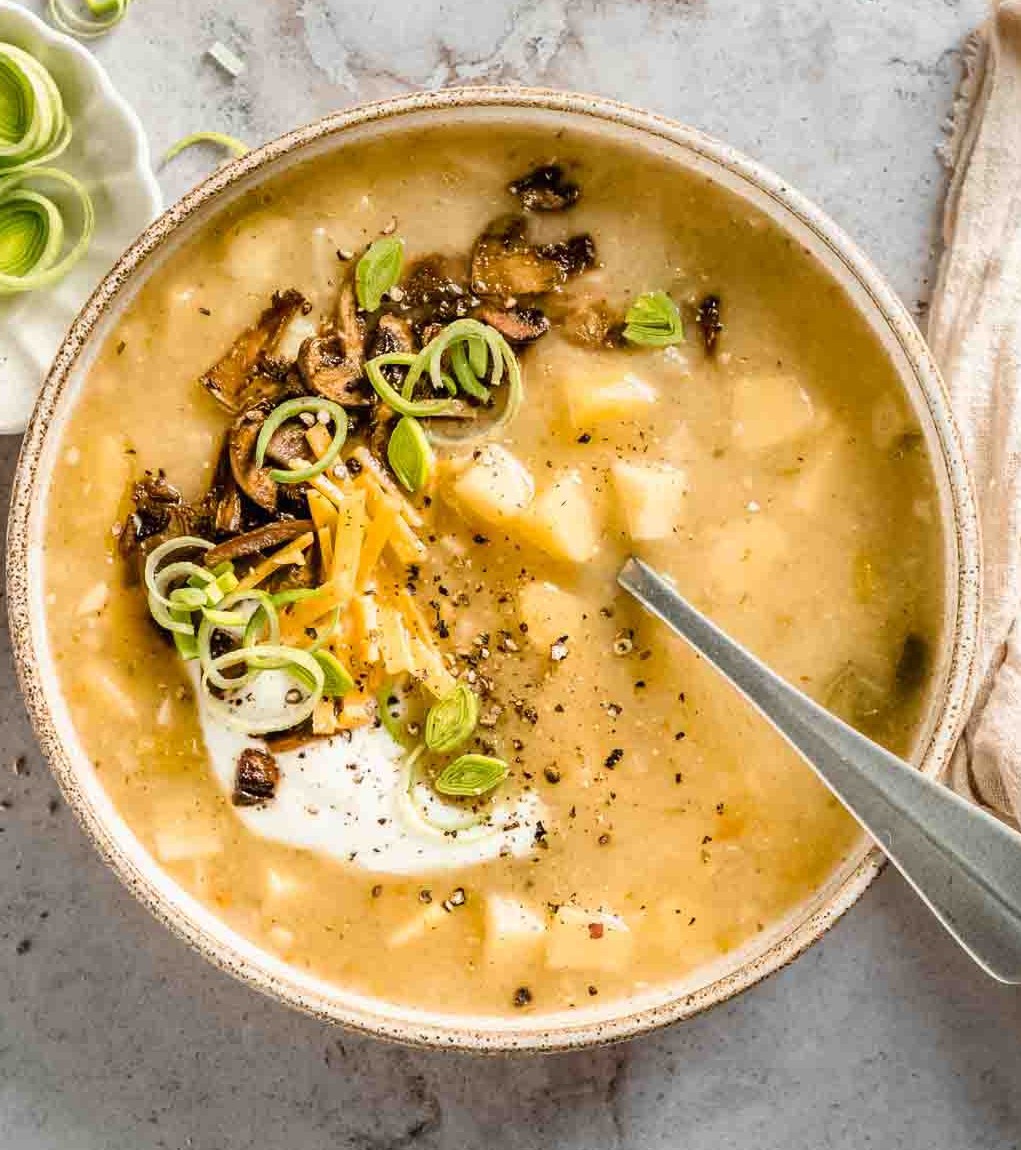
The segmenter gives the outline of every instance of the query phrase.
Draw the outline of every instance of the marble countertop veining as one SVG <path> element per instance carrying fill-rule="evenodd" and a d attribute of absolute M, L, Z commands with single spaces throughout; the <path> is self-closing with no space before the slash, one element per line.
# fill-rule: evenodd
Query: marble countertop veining
<path fill-rule="evenodd" d="M 872 1144 L 916 1150 L 1007 1150 L 1021 1143 L 1021 995 L 982 979 L 944 936 L 896 875 L 889 872 L 823 942 L 766 983 L 699 1019 L 623 1046 L 545 1058 L 492 1059 L 400 1049 L 331 1029 L 264 999 L 209 967 L 159 927 L 104 868 L 63 805 L 36 748 L 15 686 L 4 620 L 0 689 L 0 1143 L 7 1150 L 145 1150 L 156 1147 L 389 1150 L 546 1149 L 853 1150 Z M 94 48 L 142 117 L 156 151 L 197 128 L 225 130 L 255 143 L 335 108 L 369 98 L 456 83 L 530 83 L 594 91 L 678 117 L 728 140 L 780 172 L 823 205 L 872 256 L 910 306 L 927 296 L 943 179 L 935 152 L 951 102 L 963 39 L 986 9 L 980 0 L 403 0 L 138 0 L 122 27 Z M 168 201 L 202 172 L 203 157 L 191 153 L 162 176 Z M 218 39 L 245 58 L 246 71 L 233 80 L 203 54 Z M 18 444 L 0 442 L 0 480 L 8 496 Z"/>

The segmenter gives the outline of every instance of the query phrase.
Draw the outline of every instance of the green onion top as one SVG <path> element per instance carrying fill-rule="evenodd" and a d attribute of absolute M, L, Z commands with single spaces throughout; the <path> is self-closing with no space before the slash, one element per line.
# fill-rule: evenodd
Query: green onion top
<path fill-rule="evenodd" d="M 682 320 L 676 304 L 663 290 L 641 294 L 630 307 L 626 315 L 626 326 L 622 335 L 629 341 L 638 345 L 654 347 L 663 347 L 683 342 L 684 336 Z"/>
<path fill-rule="evenodd" d="M 237 158 L 247 154 L 250 150 L 249 146 L 243 141 L 235 137 L 215 131 L 199 131 L 185 136 L 170 146 L 163 156 L 163 164 L 168 163 L 186 149 L 200 145 L 207 144 L 222 148 L 229 152 L 232 157 Z"/>
<path fill-rule="evenodd" d="M 87 18 L 77 12 L 71 0 L 50 0 L 49 7 L 50 18 L 59 30 L 82 39 L 93 39 L 103 35 L 117 25 L 125 16 L 132 0 L 83 0 L 90 14 Z"/>
<path fill-rule="evenodd" d="M 332 419 L 335 429 L 333 438 L 327 451 L 316 463 L 304 468 L 293 470 L 269 470 L 269 478 L 278 483 L 294 484 L 307 481 L 327 470 L 336 460 L 339 455 L 347 436 L 348 420 L 344 409 L 336 402 L 325 398 L 301 397 L 280 403 L 268 416 L 261 427 L 256 443 L 254 458 L 256 466 L 262 468 L 273 434 L 286 422 L 303 414 L 327 413 Z"/>
<path fill-rule="evenodd" d="M 508 764 L 501 759 L 477 754 L 467 754 L 460 757 L 444 769 L 435 781 L 434 787 L 440 794 L 458 797 L 480 797 L 493 789 L 506 779 L 509 772 Z"/>
<path fill-rule="evenodd" d="M 428 484 L 435 468 L 435 453 L 421 424 L 414 417 L 405 416 L 400 419 L 390 437 L 387 450 L 388 461 L 397 478 L 409 492 L 416 493 Z"/>
<path fill-rule="evenodd" d="M 49 286 L 63 278 L 85 254 L 91 242 L 95 224 L 95 214 L 92 201 L 84 187 L 77 179 L 57 169 L 45 167 L 31 167 L 26 170 L 0 177 L 0 296 L 16 294 Z M 73 203 L 79 237 L 69 246 L 65 245 L 65 223 L 64 206 L 66 202 Z M 59 202 L 51 198 L 49 192 L 55 186 L 59 194 Z"/>
<path fill-rule="evenodd" d="M 458 684 L 454 691 L 431 707 L 426 718 L 424 737 L 428 750 L 439 753 L 450 753 L 465 743 L 477 726 L 479 715 L 479 700 L 473 691 L 464 684 Z"/>
<path fill-rule="evenodd" d="M 359 305 L 366 311 L 373 312 L 380 307 L 384 294 L 397 284 L 401 273 L 403 261 L 403 240 L 390 236 L 374 241 L 360 259 L 356 269 L 356 292 Z"/>
<path fill-rule="evenodd" d="M 11 172 L 52 160 L 66 149 L 72 134 L 71 123 L 66 113 L 61 94 L 52 76 L 38 60 L 27 52 L 10 44 L 0 42 L 0 172 Z"/>

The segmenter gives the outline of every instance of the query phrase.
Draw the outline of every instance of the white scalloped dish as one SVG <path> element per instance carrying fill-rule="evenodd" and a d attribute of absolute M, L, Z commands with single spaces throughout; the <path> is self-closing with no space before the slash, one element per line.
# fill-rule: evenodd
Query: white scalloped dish
<path fill-rule="evenodd" d="M 0 299 L 0 428 L 2 435 L 23 432 L 39 390 L 61 341 L 83 304 L 124 249 L 156 216 L 162 207 L 159 187 L 152 173 L 147 140 L 137 116 L 115 90 L 104 69 L 86 49 L 68 37 L 52 29 L 19 5 L 0 0 L 0 41 L 11 43 L 31 53 L 51 72 L 60 89 L 75 132 L 68 150 L 54 163 L 80 179 L 94 199 L 97 229 L 87 254 L 62 281 L 49 288 Z"/>

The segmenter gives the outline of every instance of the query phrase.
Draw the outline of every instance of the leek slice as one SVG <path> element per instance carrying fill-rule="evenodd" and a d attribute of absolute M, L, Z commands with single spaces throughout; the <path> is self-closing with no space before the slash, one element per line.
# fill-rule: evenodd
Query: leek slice
<path fill-rule="evenodd" d="M 104 35 L 123 20 L 132 0 L 82 0 L 88 11 L 88 15 L 83 15 L 70 0 L 49 0 L 49 15 L 54 25 L 61 31 L 80 39 L 93 39 Z"/>
<path fill-rule="evenodd" d="M 49 286 L 63 278 L 84 255 L 91 241 L 95 225 L 95 212 L 91 198 L 79 180 L 59 170 L 45 167 L 34 167 L 25 171 L 0 178 L 0 296 L 16 294 Z M 65 218 L 61 205 L 36 186 L 41 183 L 59 185 L 62 200 L 69 194 L 77 209 L 79 234 L 77 240 L 65 251 Z"/>
<path fill-rule="evenodd" d="M 36 58 L 12 44 L 0 44 L 0 172 L 8 173 L 52 160 L 66 149 L 72 134 L 71 123 L 66 113 L 61 94 L 52 76 Z"/>

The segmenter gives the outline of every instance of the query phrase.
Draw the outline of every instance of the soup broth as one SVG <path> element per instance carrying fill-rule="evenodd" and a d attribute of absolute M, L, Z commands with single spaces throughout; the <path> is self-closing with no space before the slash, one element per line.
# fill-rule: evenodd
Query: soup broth
<path fill-rule="evenodd" d="M 464 1015 L 531 1015 L 587 1007 L 688 978 L 775 925 L 808 900 L 861 846 L 857 827 L 795 754 L 698 658 L 616 589 L 615 572 L 632 552 L 671 576 L 683 593 L 792 682 L 895 751 L 909 754 L 927 709 L 942 623 L 942 543 L 933 477 L 922 439 L 886 354 L 830 276 L 762 214 L 706 178 L 581 133 L 488 127 L 421 131 L 349 144 L 261 188 L 224 211 L 153 274 L 105 343 L 66 425 L 49 492 L 45 550 L 50 637 L 77 733 L 129 827 L 176 881 L 244 936 L 296 966 L 350 990 L 410 1006 Z M 198 706 L 198 677 L 154 623 L 132 564 L 120 555 L 133 485 L 162 469 L 187 500 L 198 500 L 212 483 L 223 436 L 233 419 L 198 382 L 283 289 L 301 291 L 312 331 L 335 311 L 337 295 L 366 245 L 388 236 L 403 238 L 403 275 L 384 303 L 399 318 L 412 268 L 427 255 L 461 258 L 508 213 L 523 214 L 532 251 L 587 233 L 595 253 L 536 299 L 490 301 L 502 314 L 538 304 L 551 327 L 530 345 L 514 344 L 525 392 L 517 417 L 469 447 L 438 446 L 434 477 L 409 500 L 422 556 L 389 565 L 393 596 L 418 606 L 448 675 L 478 698 L 478 726 L 455 752 L 418 754 L 429 698 L 408 677 L 357 683 L 365 725 L 288 748 L 270 740 L 282 777 L 238 801 L 234 757 L 261 737 L 220 736 L 216 719 Z M 645 292 L 667 292 L 684 327 L 685 340 L 652 347 L 621 335 L 629 307 Z M 429 787 L 464 752 L 505 763 L 507 775 L 486 795 L 444 799 Z M 514 181 L 555 157 L 581 195 L 548 211 Z M 329 773 L 384 806 L 339 810 Z M 411 787 L 412 813 L 387 807 L 389 791 Z M 382 750 L 381 709 L 405 745 Z M 335 484 L 356 483 L 361 467 L 340 465 Z M 350 433 L 344 456 L 370 440 Z M 436 826 L 438 803 L 457 821 Z"/>

